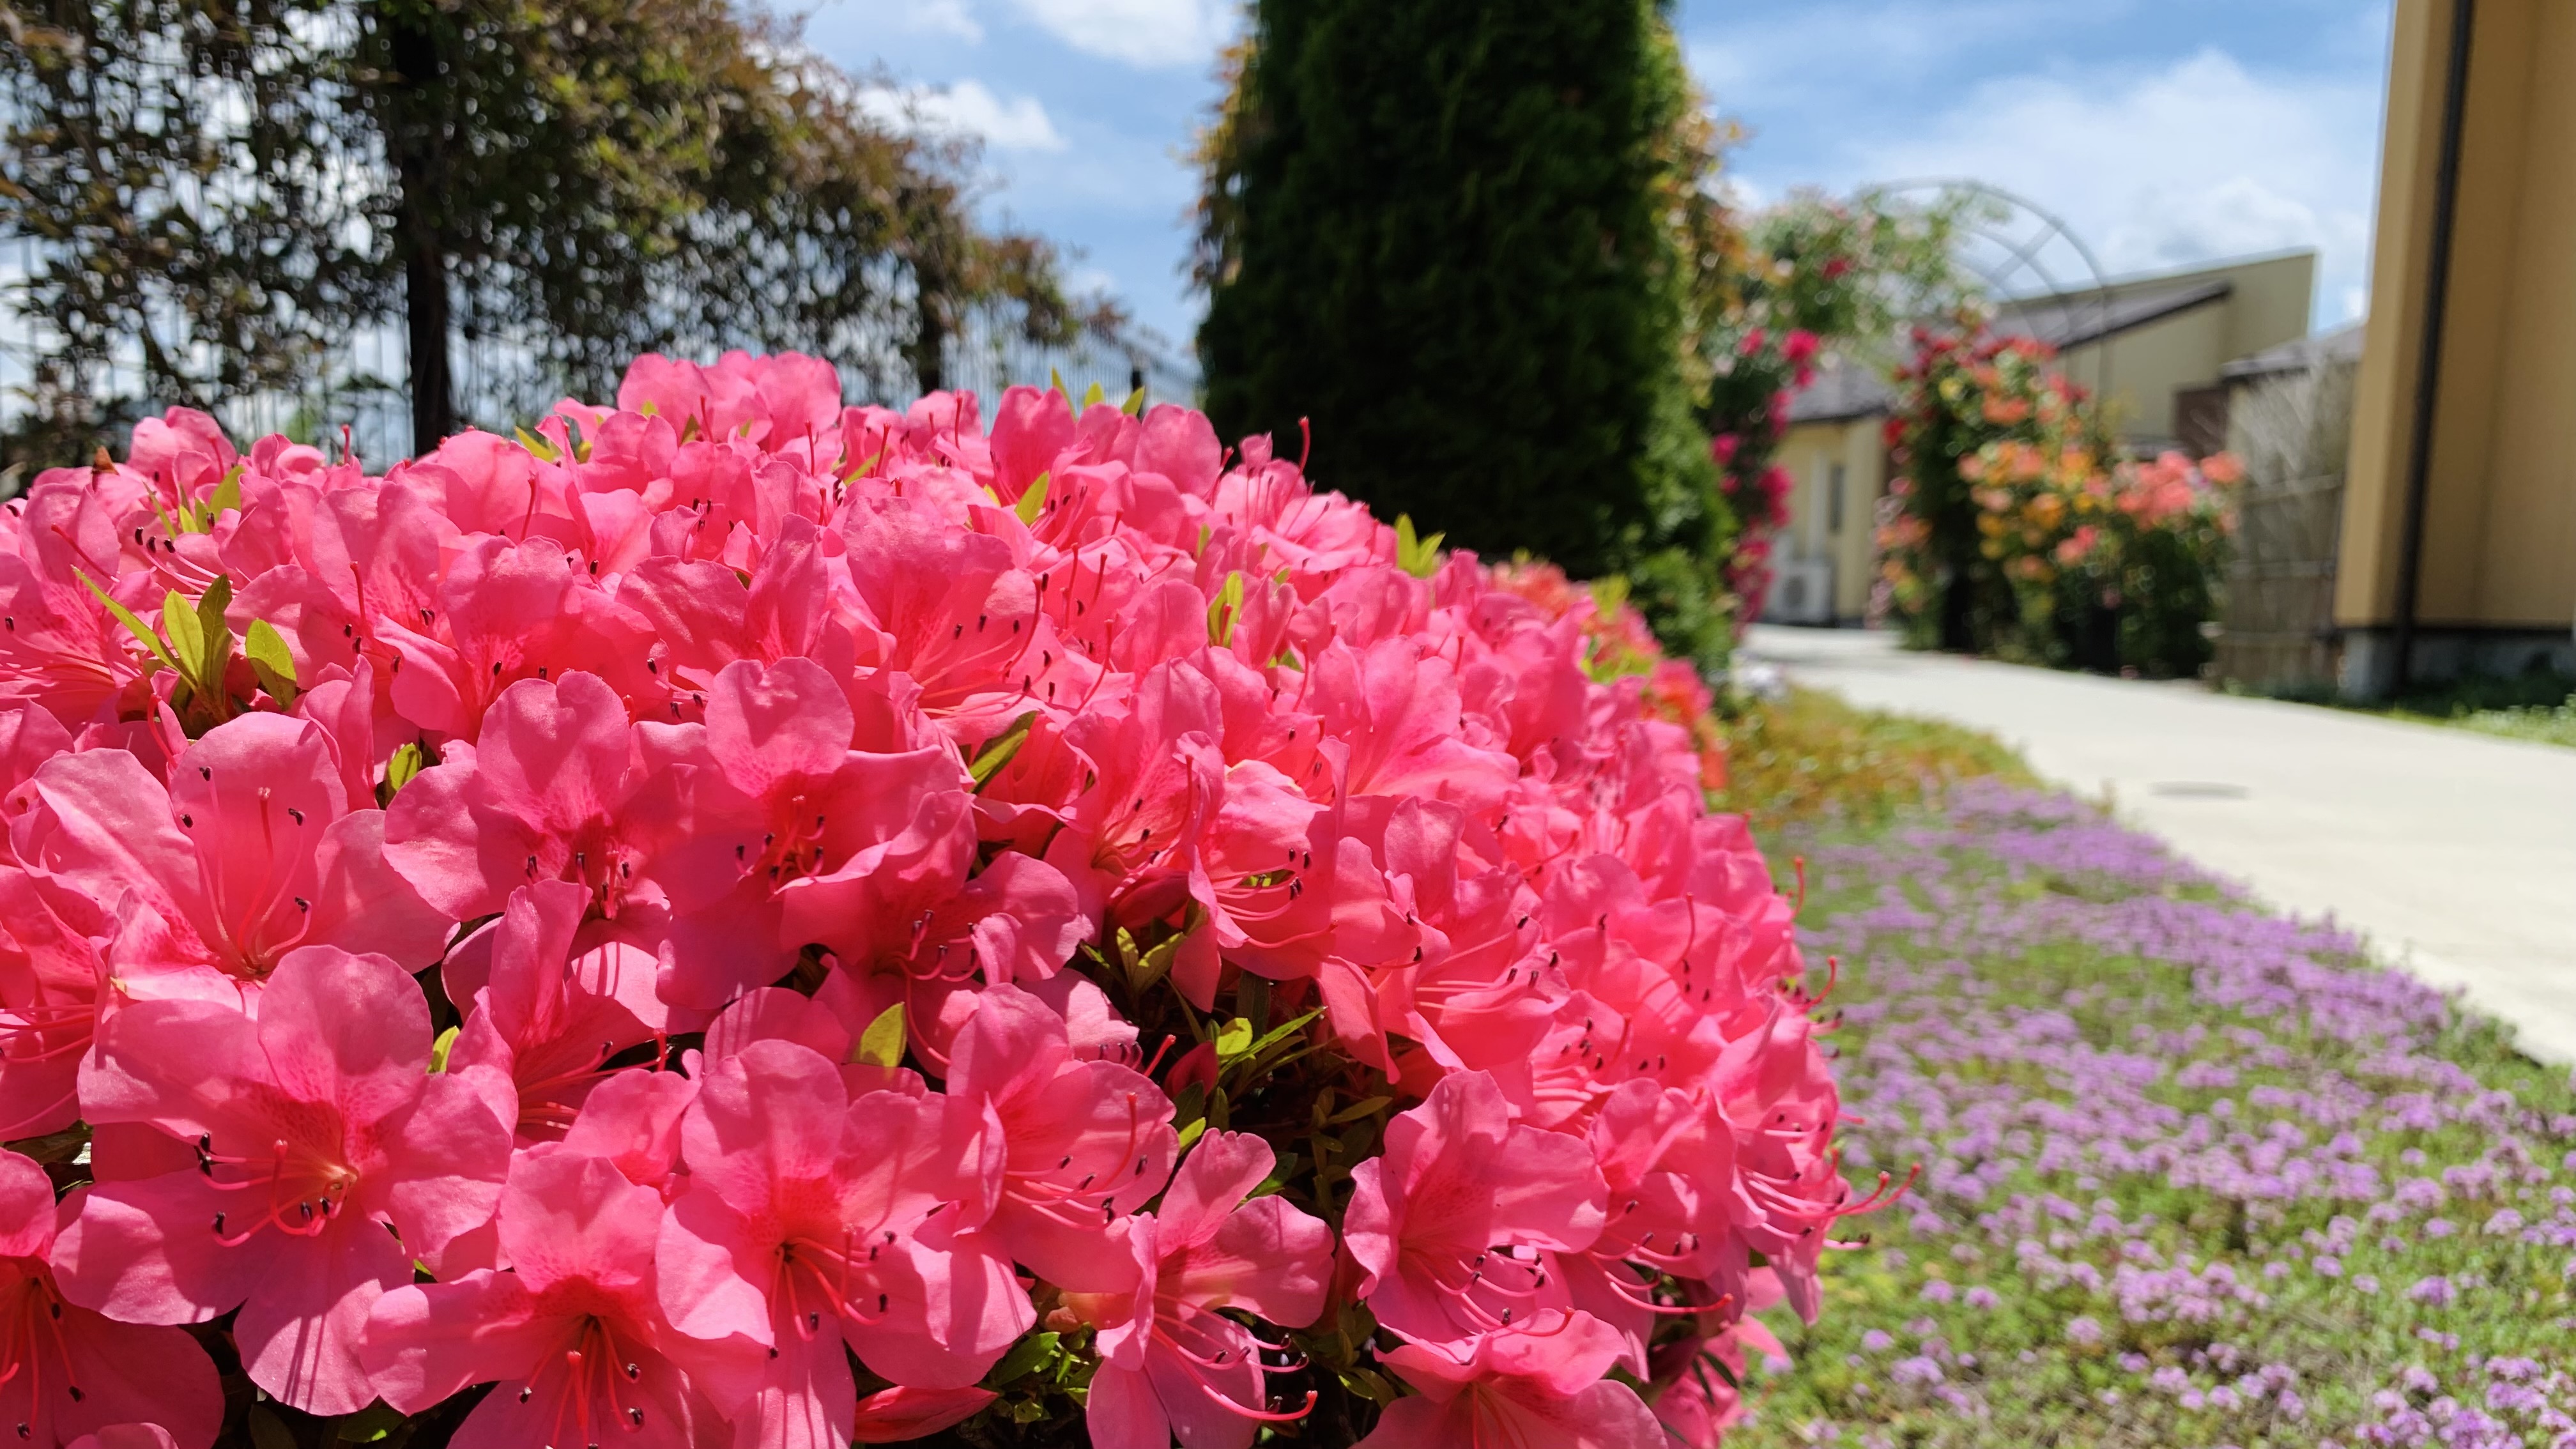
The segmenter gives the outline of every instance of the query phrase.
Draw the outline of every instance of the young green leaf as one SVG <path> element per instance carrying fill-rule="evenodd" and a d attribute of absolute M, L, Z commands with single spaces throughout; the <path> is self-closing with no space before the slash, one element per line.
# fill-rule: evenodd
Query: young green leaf
<path fill-rule="evenodd" d="M 1044 1368 L 1055 1356 L 1061 1336 L 1054 1332 L 1042 1332 L 1023 1337 L 987 1374 L 985 1383 L 996 1386 L 1009 1384 Z"/>
<path fill-rule="evenodd" d="M 1243 578 L 1238 570 L 1229 573 L 1216 599 L 1208 607 L 1208 631 L 1211 642 L 1221 649 L 1229 644 L 1235 623 L 1240 614 L 1245 594 Z"/>
<path fill-rule="evenodd" d="M 199 599 L 195 610 L 200 636 L 205 648 L 205 661 L 199 683 L 201 691 L 211 697 L 221 696 L 224 676 L 232 655 L 234 640 L 227 617 L 233 590 L 228 576 L 218 575 Z"/>
<path fill-rule="evenodd" d="M 387 802 L 425 768 L 425 760 L 422 748 L 417 742 L 405 742 L 393 751 L 386 766 L 384 797 Z"/>
<path fill-rule="evenodd" d="M 116 600 L 84 572 L 74 569 L 75 575 L 126 628 L 145 645 L 156 660 L 166 667 L 177 669 L 178 665 L 159 636 L 128 608 Z"/>
<path fill-rule="evenodd" d="M 430 1060 L 430 1072 L 443 1074 L 453 1047 L 461 1032 L 461 1026 L 450 1026 L 433 1041 Z"/>
<path fill-rule="evenodd" d="M 238 510 L 241 505 L 241 490 L 239 480 L 244 465 L 236 462 L 202 506 L 203 514 L 201 530 L 210 530 L 213 522 L 224 513 Z"/>
<path fill-rule="evenodd" d="M 163 632 L 181 677 L 193 688 L 199 685 L 205 673 L 208 644 L 199 615 L 183 596 L 173 589 L 166 594 L 162 610 Z"/>
<path fill-rule="evenodd" d="M 1031 483 L 1014 506 L 1014 513 L 1024 525 L 1034 525 L 1046 501 L 1051 473 L 1042 471 Z"/>
<path fill-rule="evenodd" d="M 1133 417 L 1141 418 L 1145 410 L 1146 392 L 1144 387 L 1138 386 L 1128 396 L 1121 405 L 1121 411 Z"/>
<path fill-rule="evenodd" d="M 1144 952 L 1136 961 L 1131 971 L 1131 982 L 1134 992 L 1140 997 L 1167 977 L 1175 961 L 1182 936 L 1176 934 Z"/>
<path fill-rule="evenodd" d="M 1418 537 L 1409 515 L 1400 514 L 1395 525 L 1398 538 L 1398 563 L 1408 574 L 1425 579 L 1436 573 L 1439 565 L 1439 547 L 1446 534 L 1436 532 L 1426 538 Z"/>
<path fill-rule="evenodd" d="M 968 763 L 970 777 L 979 792 L 990 779 L 1007 765 L 1025 743 L 1033 727 L 1037 712 L 1031 711 L 1020 715 L 1006 731 L 984 743 Z"/>
<path fill-rule="evenodd" d="M 298 692 L 297 676 L 292 654 L 279 632 L 265 620 L 254 620 L 248 628 L 244 644 L 244 652 L 262 688 L 283 707 L 292 707 Z"/>
<path fill-rule="evenodd" d="M 1095 380 L 1087 389 L 1082 401 L 1082 407 L 1085 409 L 1105 401 L 1105 393 L 1101 384 Z"/>
<path fill-rule="evenodd" d="M 552 443 L 521 426 L 515 430 L 518 441 L 528 452 L 544 461 L 559 461 L 559 453 Z"/>
<path fill-rule="evenodd" d="M 874 1019 L 864 1031 L 854 1049 L 851 1059 L 853 1063 L 891 1070 L 899 1066 L 906 1048 L 905 1006 L 899 1002 L 889 1006 Z"/>
<path fill-rule="evenodd" d="M 1252 1024 L 1246 1018 L 1236 1017 L 1225 1024 L 1220 1030 L 1216 1039 L 1217 1052 L 1221 1060 L 1230 1062 L 1247 1054 L 1254 1039 Z"/>

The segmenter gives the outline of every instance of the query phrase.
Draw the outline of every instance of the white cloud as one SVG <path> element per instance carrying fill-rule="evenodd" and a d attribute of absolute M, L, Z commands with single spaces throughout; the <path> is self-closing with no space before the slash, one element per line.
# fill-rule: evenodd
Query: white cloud
<path fill-rule="evenodd" d="M 1862 97 L 1889 84 L 1917 83 L 1925 74 L 1959 70 L 1958 63 L 2043 33 L 2065 18 L 2041 0 L 1976 0 L 1933 7 L 1914 0 L 1891 3 L 1806 4 L 1779 18 L 1729 20 L 1724 39 L 1702 38 L 1687 45 L 1687 63 L 1722 113 L 1741 114 L 1767 106 L 1815 105 L 1825 95 Z"/>
<path fill-rule="evenodd" d="M 2220 52 L 2206 50 L 2159 71 L 2130 75 L 2013 77 L 1985 82 L 1944 113 L 1845 144 L 1832 185 L 1915 177 L 1974 177 L 2023 194 L 2066 219 L 2113 273 L 2173 267 L 2247 253 L 2313 245 L 2320 250 L 2321 293 L 2331 311 L 2365 283 L 2379 130 L 2378 87 L 2362 80 L 2262 77 Z"/>
<path fill-rule="evenodd" d="M 1076 50 L 1144 68 L 1210 67 L 1221 47 L 1232 37 L 1238 9 L 1226 0 L 1015 0 L 1021 13 Z"/>
<path fill-rule="evenodd" d="M 870 88 L 861 98 L 868 112 L 894 127 L 976 137 L 997 151 L 1061 152 L 1067 145 L 1038 100 L 1026 95 L 1004 100 L 980 82 L 969 78 L 945 87 Z"/>
<path fill-rule="evenodd" d="M 952 36 L 971 44 L 980 42 L 983 37 L 982 27 L 964 0 L 912 0 L 902 8 L 906 28 L 918 31 Z"/>

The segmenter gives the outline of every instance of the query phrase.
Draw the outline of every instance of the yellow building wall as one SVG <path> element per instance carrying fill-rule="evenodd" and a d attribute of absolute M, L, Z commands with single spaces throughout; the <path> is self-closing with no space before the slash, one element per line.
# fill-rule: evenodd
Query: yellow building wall
<path fill-rule="evenodd" d="M 2214 384 L 2226 363 L 2310 334 L 2316 254 L 2305 250 L 2128 281 L 2109 289 L 2114 297 L 2157 288 L 2182 275 L 2197 281 L 2226 281 L 2232 288 L 2226 297 L 2126 331 L 2105 341 L 2066 350 L 2059 365 L 2066 376 L 2109 400 L 2123 442 L 2160 445 L 2174 440 L 2174 395 L 2177 389 Z"/>
<path fill-rule="evenodd" d="M 1881 418 L 1870 416 L 1852 420 L 1793 424 L 1784 436 L 1776 459 L 1793 478 L 1789 523 L 1782 540 L 1782 552 L 1803 559 L 1827 557 L 1833 560 L 1833 591 L 1837 619 L 1852 622 L 1865 614 L 1875 569 L 1874 521 L 1877 501 L 1886 491 L 1886 463 Z M 1843 466 L 1843 505 L 1837 530 L 1830 492 L 1835 464 Z"/>
<path fill-rule="evenodd" d="M 2230 308 L 2221 300 L 2128 331 L 2103 343 L 2072 349 L 2062 356 L 2060 367 L 2067 378 L 2105 398 L 2118 436 L 2124 443 L 2161 445 L 2174 439 L 2174 391 L 2180 387 L 2205 385 L 2217 379 L 2223 363 L 2239 355 L 2227 352 Z"/>
<path fill-rule="evenodd" d="M 2567 627 L 2576 617 L 2576 7 L 2559 0 L 2482 0 L 2476 11 L 2429 468 L 2417 619 L 2428 626 Z M 2452 9 L 2449 0 L 2398 0 L 2369 315 L 2359 376 L 2336 592 L 2336 621 L 2348 627 L 2387 626 L 2395 617 L 2423 330 Z"/>

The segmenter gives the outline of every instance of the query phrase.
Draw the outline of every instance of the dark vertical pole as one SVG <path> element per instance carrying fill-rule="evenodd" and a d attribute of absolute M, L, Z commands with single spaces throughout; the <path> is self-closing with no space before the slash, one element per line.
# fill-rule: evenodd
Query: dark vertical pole
<path fill-rule="evenodd" d="M 2393 638 L 2392 694 L 2401 694 L 2410 686 L 2417 629 L 2431 457 L 2454 230 L 2474 16 L 2474 0 L 2454 0 L 2428 262 L 2429 271 L 2408 462 Z"/>
<path fill-rule="evenodd" d="M 450 349 L 452 294 L 443 200 L 447 85 L 436 28 L 441 18 L 427 8 L 398 0 L 379 9 L 396 92 L 388 105 L 387 147 L 400 184 L 396 244 L 403 258 L 414 452 L 426 454 L 457 429 Z"/>

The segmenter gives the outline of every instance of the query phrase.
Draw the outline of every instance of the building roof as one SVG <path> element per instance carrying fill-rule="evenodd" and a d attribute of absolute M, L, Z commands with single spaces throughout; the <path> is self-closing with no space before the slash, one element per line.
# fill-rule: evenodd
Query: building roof
<path fill-rule="evenodd" d="M 2168 282 L 2114 286 L 2106 292 L 2086 292 L 2003 300 L 1991 325 L 1998 335 L 2035 337 L 2062 352 L 2099 342 L 2226 298 L 2234 291 L 2230 280 L 2185 277 Z M 1883 377 L 1865 367 L 1846 365 L 1829 357 L 1810 386 L 1793 394 L 1787 414 L 1792 423 L 1844 421 L 1886 413 L 1893 407 L 1894 391 Z"/>
<path fill-rule="evenodd" d="M 2064 351 L 2106 339 L 2231 296 L 2234 288 L 2230 280 L 2184 280 L 2164 284 L 2008 300 L 2000 304 L 1994 327 L 1999 334 L 2032 336 Z"/>
<path fill-rule="evenodd" d="M 1791 423 L 1843 421 L 1882 414 L 1892 407 L 1894 394 L 1885 377 L 1868 366 L 1850 363 L 1835 355 L 1823 358 L 1810 385 L 1793 393 L 1787 413 Z"/>
<path fill-rule="evenodd" d="M 2357 363 L 2362 353 L 2364 325 L 2359 320 L 2269 348 L 2225 364 L 2220 371 L 2222 379 L 2233 383 L 2301 371 L 2328 362 Z"/>

